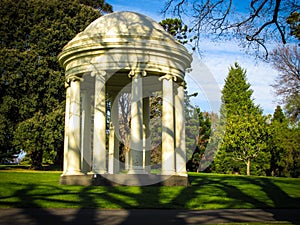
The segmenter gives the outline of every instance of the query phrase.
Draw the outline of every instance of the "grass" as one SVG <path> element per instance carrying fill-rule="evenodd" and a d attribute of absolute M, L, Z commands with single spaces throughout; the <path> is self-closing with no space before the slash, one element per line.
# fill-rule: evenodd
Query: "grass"
<path fill-rule="evenodd" d="M 61 172 L 57 171 L 55 172 L 47 171 L 39 172 L 24 170 L 0 170 L 0 208 L 25 208 L 29 207 L 40 208 L 92 208 L 115 209 L 145 208 L 168 209 L 193 209 L 197 210 L 208 209 L 241 208 L 299 208 L 300 196 L 300 179 L 290 178 L 253 177 L 190 173 L 191 187 L 114 187 L 92 186 L 87 187 L 81 186 L 65 186 L 59 185 L 59 179 Z"/>

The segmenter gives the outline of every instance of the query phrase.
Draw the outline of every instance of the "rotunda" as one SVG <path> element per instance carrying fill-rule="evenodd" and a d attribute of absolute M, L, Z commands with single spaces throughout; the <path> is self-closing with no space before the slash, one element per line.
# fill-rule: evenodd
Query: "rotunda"
<path fill-rule="evenodd" d="M 157 23 L 149 17 L 133 12 L 116 12 L 100 17 L 93 22 L 82 32 L 76 35 L 63 49 L 58 57 L 60 64 L 65 68 L 66 102 L 65 133 L 64 142 L 64 167 L 61 179 L 61 184 L 94 184 L 149 185 L 156 183 L 160 183 L 168 185 L 181 185 L 187 183 L 187 176 L 185 166 L 186 161 L 185 157 L 184 96 L 184 78 L 186 70 L 190 67 L 192 58 L 184 46 L 178 42 Z M 161 174 L 151 174 L 150 151 L 150 118 L 149 99 L 153 92 L 162 92 L 161 127 Z M 119 120 L 123 116 L 120 112 L 119 99 L 122 93 L 129 93 L 131 97 L 130 124 L 130 140 L 128 157 L 124 160 L 128 170 L 120 172 L 121 167 L 119 157 L 120 138 L 119 131 Z M 170 182 L 165 181 L 171 177 L 176 177 Z"/>

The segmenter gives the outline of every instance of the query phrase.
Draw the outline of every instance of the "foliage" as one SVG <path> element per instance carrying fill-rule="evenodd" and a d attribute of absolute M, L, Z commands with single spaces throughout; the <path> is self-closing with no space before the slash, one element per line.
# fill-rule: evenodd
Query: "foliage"
<path fill-rule="evenodd" d="M 199 129 L 197 133 L 199 137 L 196 137 L 196 147 L 192 154 L 187 163 L 187 170 L 189 171 L 198 172 L 201 168 L 201 161 L 203 158 L 208 156 L 204 154 L 211 134 L 211 122 L 210 118 L 211 116 L 209 113 L 200 111 L 200 108 L 196 107 L 195 109 L 196 111 L 196 115 L 198 115 L 198 129 Z"/>
<path fill-rule="evenodd" d="M 15 139 L 14 143 L 16 147 L 21 149 L 25 149 L 30 160 L 31 168 L 36 169 L 41 169 L 43 161 L 44 159 L 44 163 L 53 163 L 57 157 L 62 157 L 62 152 L 57 150 L 63 148 L 63 137 L 61 134 L 61 130 L 63 130 L 64 123 L 63 122 L 63 106 L 61 108 L 46 115 L 44 115 L 40 112 L 35 113 L 33 117 L 19 123 L 17 128 L 15 132 Z"/>
<path fill-rule="evenodd" d="M 282 162 L 281 162 L 284 168 L 283 171 L 285 176 L 298 177 L 300 177 L 300 128 L 299 123 L 296 125 L 291 126 L 287 133 L 285 133 L 285 135 L 282 141 L 283 141 L 282 145 L 286 148 L 285 149 L 282 159 Z"/>
<path fill-rule="evenodd" d="M 281 107 L 278 105 L 275 110 L 272 118 L 272 122 L 276 122 L 274 121 L 281 123 L 285 122 L 286 120 L 286 119 Z"/>
<path fill-rule="evenodd" d="M 286 21 L 287 21 L 287 22 L 290 26 L 290 34 L 294 36 L 300 40 L 300 13 L 296 11 L 294 12 L 292 12 L 289 16 Z"/>
<path fill-rule="evenodd" d="M 225 110 L 223 116 L 228 117 L 232 115 L 236 115 L 236 113 L 240 111 L 243 112 L 243 110 L 257 112 L 257 113 L 262 111 L 255 105 L 252 98 L 253 91 L 251 88 L 250 90 L 251 84 L 247 82 L 246 74 L 246 70 L 242 69 L 238 63 L 235 63 L 235 65 L 230 67 L 229 72 L 225 80 L 225 84 L 222 90 L 222 96 L 221 98 L 222 102 L 222 106 Z"/>
<path fill-rule="evenodd" d="M 197 40 L 197 36 L 191 37 L 190 38 L 192 29 L 188 29 L 188 26 L 183 24 L 182 20 L 177 18 L 167 18 L 158 23 L 177 40 L 182 44 L 192 43 L 196 38 Z"/>
<path fill-rule="evenodd" d="M 162 93 L 159 91 L 154 94 L 154 95 L 150 97 L 150 129 L 151 149 L 151 162 L 152 166 L 153 164 L 157 165 L 161 164 L 162 146 L 162 135 L 161 137 L 162 129 L 162 103 L 163 105 Z"/>
<path fill-rule="evenodd" d="M 270 151 L 271 155 L 270 167 L 270 171 L 269 175 L 276 176 L 285 176 L 300 177 L 300 150 L 299 152 L 300 143 L 299 134 L 300 130 L 298 126 L 289 124 L 288 120 L 283 113 L 281 107 L 277 106 L 272 119 L 269 130 L 269 136 L 268 147 Z"/>
<path fill-rule="evenodd" d="M 108 12 L 113 12 L 113 9 L 111 5 L 105 2 L 105 0 L 79 0 L 79 3 L 85 5 L 90 6 L 95 9 L 99 10 L 101 14 L 104 14 Z"/>
<path fill-rule="evenodd" d="M 169 13 L 176 17 L 189 19 L 192 18 L 189 27 L 194 31 L 197 36 L 199 44 L 202 39 L 208 35 L 213 36 L 217 39 L 221 37 L 228 38 L 237 38 L 244 49 L 250 49 L 255 51 L 258 56 L 262 53 L 260 51 L 262 47 L 267 57 L 269 45 L 274 39 L 284 44 L 288 41 L 289 37 L 286 33 L 285 30 L 287 23 L 293 22 L 291 23 L 298 26 L 298 23 L 294 24 L 294 12 L 300 9 L 299 2 L 292 0 L 279 0 L 275 1 L 267 0 L 263 1 L 253 0 L 249 1 L 248 6 L 245 12 L 240 12 L 236 10 L 236 6 L 234 1 L 218 0 L 207 0 L 203 1 L 191 0 L 184 0 L 180 1 L 174 0 L 167 0 L 163 11 L 165 14 Z M 287 16 L 293 17 L 286 21 Z M 240 5 L 244 4 L 240 1 Z M 293 27 L 291 27 L 293 32 L 294 32 Z"/>
<path fill-rule="evenodd" d="M 286 112 L 289 117 L 294 121 L 300 120 L 300 112 L 300 65 L 299 50 L 297 46 L 293 46 L 291 47 L 288 46 L 284 47 L 279 47 L 274 50 L 271 55 L 270 61 L 273 66 L 279 73 L 277 78 L 272 86 L 275 90 L 276 95 L 280 98 L 280 103 L 283 103 Z"/>
<path fill-rule="evenodd" d="M 191 103 L 190 98 L 197 95 L 197 93 L 191 94 L 193 95 L 188 95 L 188 91 L 185 91 L 184 105 L 185 115 L 185 132 L 186 152 L 186 158 L 190 160 L 193 156 L 193 155 L 197 148 L 197 140 L 199 136 L 199 125 L 200 127 L 199 121 L 199 117 L 200 109 L 196 107 L 194 107 Z"/>
<path fill-rule="evenodd" d="M 282 175 L 283 168 L 281 164 L 281 161 L 283 157 L 284 150 L 284 146 L 282 146 L 282 136 L 288 129 L 287 125 L 288 125 L 282 110 L 280 106 L 277 106 L 273 115 L 272 121 L 270 125 L 270 138 L 268 142 L 268 147 L 270 151 L 271 155 L 270 166 L 270 171 L 268 175 L 277 176 L 282 176 L 283 174 Z"/>
<path fill-rule="evenodd" d="M 268 160 L 270 157 L 269 153 L 265 151 L 267 147 L 266 143 L 268 135 L 266 124 L 266 119 L 261 115 L 249 112 L 248 109 L 245 108 L 242 113 L 238 113 L 227 118 L 226 131 L 223 146 L 226 150 L 226 152 L 232 153 L 232 160 L 242 161 L 247 167 L 247 175 L 250 175 L 250 162 L 256 158 L 261 159 L 266 159 L 259 163 L 260 168 L 265 172 L 268 167 Z"/>
<path fill-rule="evenodd" d="M 89 6 L 81 4 L 82 1 L 35 0 L 21 1 L 4 0 L 1 2 L 0 15 L 0 34 L 1 38 L 0 45 L 0 87 L 1 93 L 0 104 L 0 127 L 3 128 L 0 132 L 0 143 L 1 157 L 8 157 L 22 149 L 32 153 L 38 150 L 47 152 L 52 151 L 57 151 L 56 155 L 61 154 L 62 148 L 63 126 L 59 126 L 52 120 L 48 120 L 49 125 L 43 127 L 44 121 L 55 115 L 55 118 L 63 123 L 63 108 L 65 96 L 64 85 L 64 73 L 58 62 L 56 57 L 66 43 L 74 37 L 77 33 L 81 31 L 90 23 L 101 15 L 99 11 Z M 51 138 L 42 139 L 29 132 L 31 125 L 37 130 L 42 129 L 48 129 L 46 133 L 56 136 L 55 141 Z M 102 1 L 85 1 L 98 5 L 100 8 L 102 4 L 108 5 Z M 34 148 L 31 138 L 35 138 L 37 142 Z M 39 167 L 40 161 L 39 158 L 36 166 L 33 161 L 33 167 Z M 46 157 L 53 158 L 54 154 L 47 155 L 40 153 Z M 41 147 L 51 145 L 48 150 Z M 12 143 L 18 143 L 15 147 Z M 29 150 L 25 148 L 31 146 Z M 56 157 L 57 160 L 62 157 Z M 19 130 L 14 133 L 15 129 Z"/>
<path fill-rule="evenodd" d="M 266 143 L 268 135 L 266 123 L 266 118 L 262 116 L 262 112 L 260 108 L 256 106 L 251 98 L 253 92 L 250 88 L 250 84 L 246 81 L 246 72 L 236 62 L 235 67 L 230 68 L 222 93 L 221 120 L 226 121 L 226 126 L 224 122 L 223 128 L 225 131 L 224 139 L 219 152 L 215 160 L 215 168 L 217 172 L 222 172 L 226 173 L 235 172 L 243 172 L 242 166 L 241 162 L 247 166 L 246 174 L 250 175 L 251 168 L 257 168 L 255 164 L 251 167 L 251 163 L 260 160 L 260 166 L 264 172 L 264 170 L 268 169 L 269 154 L 265 151 L 266 147 Z"/>

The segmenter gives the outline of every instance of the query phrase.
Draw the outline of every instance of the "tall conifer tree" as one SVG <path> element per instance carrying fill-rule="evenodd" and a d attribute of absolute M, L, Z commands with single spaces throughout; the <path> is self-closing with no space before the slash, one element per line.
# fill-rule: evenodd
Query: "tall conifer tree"
<path fill-rule="evenodd" d="M 250 174 L 251 169 L 259 173 L 263 173 L 268 168 L 268 164 L 265 160 L 269 157 L 269 153 L 263 152 L 266 148 L 266 140 L 267 136 L 266 119 L 262 114 L 262 110 L 254 102 L 252 98 L 253 91 L 250 88 L 251 84 L 247 82 L 246 71 L 240 67 L 236 62 L 235 65 L 231 66 L 222 92 L 221 120 L 223 121 L 225 133 L 222 145 L 218 154 L 215 160 L 215 164 L 217 172 L 230 173 L 234 172 Z M 254 159 L 258 163 L 253 163 Z"/>

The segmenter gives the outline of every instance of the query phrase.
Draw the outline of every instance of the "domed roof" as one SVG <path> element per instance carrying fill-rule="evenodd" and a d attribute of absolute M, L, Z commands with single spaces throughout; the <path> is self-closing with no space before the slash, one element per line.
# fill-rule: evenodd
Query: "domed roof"
<path fill-rule="evenodd" d="M 132 35 L 137 36 L 135 35 L 144 36 L 159 37 L 164 39 L 167 38 L 175 41 L 172 35 L 165 31 L 162 26 L 161 26 L 156 22 L 152 19 L 144 15 L 138 13 L 132 12 L 116 12 L 114 13 L 108 14 L 99 18 L 94 21 L 85 29 L 83 33 L 88 33 L 94 35 L 111 36 L 128 35 Z"/>
<path fill-rule="evenodd" d="M 134 65 L 148 71 L 160 73 L 171 73 L 183 79 L 185 71 L 190 65 L 192 60 L 191 55 L 183 45 L 176 41 L 174 37 L 167 32 L 156 22 L 152 19 L 144 15 L 133 12 L 115 12 L 101 17 L 92 22 L 85 30 L 75 36 L 63 49 L 58 58 L 61 64 L 66 70 L 66 76 L 77 73 L 86 73 L 97 67 L 106 70 L 132 69 Z"/>
<path fill-rule="evenodd" d="M 156 40 L 163 44 L 162 41 L 166 44 L 177 45 L 179 44 L 174 37 L 164 30 L 163 27 L 156 22 L 152 19 L 144 15 L 137 13 L 136 12 L 124 12 L 117 12 L 113 13 L 100 17 L 91 23 L 84 31 L 80 33 L 65 46 L 64 49 L 71 47 L 75 47 L 80 46 L 81 48 L 86 45 L 96 44 L 98 45 L 100 44 L 107 45 L 103 43 L 130 42 L 135 43 L 137 39 L 142 40 Z"/>

